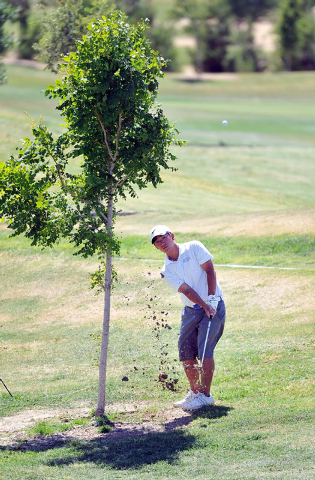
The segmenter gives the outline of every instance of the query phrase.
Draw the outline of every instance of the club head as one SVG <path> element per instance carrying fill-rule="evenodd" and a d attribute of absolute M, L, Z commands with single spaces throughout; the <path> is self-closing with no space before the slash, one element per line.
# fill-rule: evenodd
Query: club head
<path fill-rule="evenodd" d="M 196 363 L 195 365 L 194 363 L 194 368 L 196 368 L 200 373 L 202 370 L 202 365 L 198 363 Z"/>

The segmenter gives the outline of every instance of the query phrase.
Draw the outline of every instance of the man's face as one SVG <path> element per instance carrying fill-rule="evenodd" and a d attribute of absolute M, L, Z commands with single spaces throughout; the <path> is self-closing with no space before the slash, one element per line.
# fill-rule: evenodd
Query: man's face
<path fill-rule="evenodd" d="M 155 241 L 154 242 L 154 246 L 161 251 L 165 253 L 167 253 L 173 245 L 174 243 L 174 234 L 170 233 L 166 233 L 165 235 L 159 235 L 157 236 Z"/>

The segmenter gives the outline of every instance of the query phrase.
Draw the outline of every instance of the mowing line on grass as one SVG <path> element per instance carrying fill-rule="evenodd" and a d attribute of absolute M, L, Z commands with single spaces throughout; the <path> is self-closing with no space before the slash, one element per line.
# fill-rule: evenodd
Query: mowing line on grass
<path fill-rule="evenodd" d="M 222 267 L 239 268 L 243 268 L 262 269 L 268 269 L 287 270 L 298 270 L 297 268 L 289 267 L 282 267 L 264 266 L 259 266 L 245 265 L 241 265 L 223 264 L 213 264 L 216 266 Z"/>
<path fill-rule="evenodd" d="M 44 398 L 58 397 L 63 396 L 71 395 L 78 392 L 88 390 L 89 387 L 87 387 L 85 388 L 62 394 L 48 395 L 47 394 Z"/>
<path fill-rule="evenodd" d="M 297 268 L 289 267 L 285 267 L 265 266 L 245 265 L 222 264 L 221 264 L 214 264 L 214 266 L 222 267 L 235 268 L 241 268 L 262 269 L 267 269 L 286 270 L 300 270 Z M 140 258 L 135 259 L 122 257 L 120 257 L 116 259 L 125 261 L 130 260 L 136 260 L 146 262 L 160 262 L 161 264 L 161 260 L 155 259 L 138 259 Z"/>

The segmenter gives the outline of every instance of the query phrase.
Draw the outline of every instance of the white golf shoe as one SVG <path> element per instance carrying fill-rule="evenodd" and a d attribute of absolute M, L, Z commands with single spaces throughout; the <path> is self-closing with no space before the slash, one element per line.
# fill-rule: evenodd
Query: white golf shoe
<path fill-rule="evenodd" d="M 194 396 L 191 400 L 190 402 L 186 402 L 182 407 L 184 410 L 191 411 L 196 410 L 202 408 L 206 406 L 214 406 L 215 402 L 213 396 L 210 394 L 209 398 L 202 393 L 200 391 L 198 394 L 194 394 Z"/>
<path fill-rule="evenodd" d="M 172 405 L 176 408 L 183 408 L 184 406 L 185 405 L 190 403 L 194 398 L 198 394 L 195 394 L 191 389 L 187 394 L 184 399 L 176 402 Z"/>

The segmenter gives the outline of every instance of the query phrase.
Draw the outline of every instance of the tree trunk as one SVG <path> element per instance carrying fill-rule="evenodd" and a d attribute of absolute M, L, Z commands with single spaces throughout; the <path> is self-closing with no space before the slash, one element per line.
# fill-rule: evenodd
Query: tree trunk
<path fill-rule="evenodd" d="M 104 303 L 104 309 L 103 326 L 101 348 L 99 368 L 99 379 L 98 402 L 95 412 L 95 416 L 104 416 L 106 395 L 106 377 L 107 363 L 108 347 L 109 335 L 110 313 L 111 290 L 112 274 L 112 256 L 107 248 L 106 258 L 106 262 L 105 285 L 104 290 L 105 294 Z M 110 198 L 108 208 L 108 220 L 107 227 L 111 232 L 112 228 L 113 202 L 111 196 Z"/>
<path fill-rule="evenodd" d="M 196 48 L 196 68 L 197 74 L 201 74 L 203 72 L 204 68 L 203 69 L 204 54 L 202 51 L 202 41 L 201 36 L 199 33 L 200 26 L 200 22 L 196 22 L 195 24 L 195 28 Z"/>

